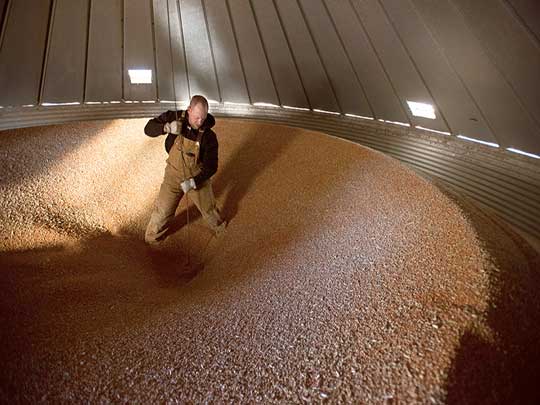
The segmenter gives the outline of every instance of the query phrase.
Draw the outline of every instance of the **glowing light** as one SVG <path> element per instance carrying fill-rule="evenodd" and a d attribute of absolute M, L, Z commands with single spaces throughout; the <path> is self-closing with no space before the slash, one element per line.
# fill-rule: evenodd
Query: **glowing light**
<path fill-rule="evenodd" d="M 33 104 L 30 104 L 26 105 L 21 106 L 23 107 L 35 107 L 35 105 Z"/>
<path fill-rule="evenodd" d="M 478 143 L 489 146 L 498 148 L 499 146 L 498 144 L 490 142 L 484 141 L 477 139 L 468 137 L 461 135 L 456 136 L 461 139 L 462 139 L 473 142 Z"/>
<path fill-rule="evenodd" d="M 374 118 L 370 117 L 363 116 L 352 114 L 350 114 L 346 113 L 345 116 L 349 117 L 362 119 L 367 120 L 374 120 Z"/>
<path fill-rule="evenodd" d="M 160 100 L 159 103 L 167 104 L 171 104 L 188 105 L 189 103 L 189 101 L 183 100 L 174 101 L 170 100 Z"/>
<path fill-rule="evenodd" d="M 395 121 L 380 119 L 377 120 L 381 122 L 393 124 L 401 126 L 410 127 L 410 124 L 408 123 L 406 123 Z"/>
<path fill-rule="evenodd" d="M 147 103 L 147 104 L 151 103 L 155 103 L 155 101 L 153 100 L 148 100 L 146 101 L 142 101 L 142 103 Z"/>
<path fill-rule="evenodd" d="M 92 105 L 99 104 L 107 104 L 120 103 L 120 101 L 105 101 L 99 102 L 101 101 L 86 101 L 88 102 L 84 102 L 84 104 Z"/>
<path fill-rule="evenodd" d="M 78 105 L 81 103 L 79 102 L 67 102 L 65 103 L 43 103 L 40 105 L 45 106 L 56 106 L 73 105 Z"/>
<path fill-rule="evenodd" d="M 514 148 L 507 148 L 508 151 L 526 156 L 537 159 L 540 159 L 540 156 L 538 155 L 527 152 L 522 151 Z"/>
<path fill-rule="evenodd" d="M 338 115 L 342 115 L 339 112 L 327 111 L 328 110 L 314 109 L 312 110 L 315 112 L 327 114 Z"/>
<path fill-rule="evenodd" d="M 430 104 L 418 102 L 415 102 L 407 100 L 407 103 L 411 111 L 414 116 L 427 118 L 432 119 L 436 119 L 434 107 Z"/>
<path fill-rule="evenodd" d="M 208 100 L 209 105 L 210 104 L 214 104 L 218 105 L 221 104 L 219 101 L 213 100 L 212 99 Z"/>
<path fill-rule="evenodd" d="M 248 107 L 252 105 L 248 103 L 243 103 L 231 102 L 225 101 L 224 103 L 225 105 L 236 106 Z"/>
<path fill-rule="evenodd" d="M 256 106 L 269 107 L 275 108 L 279 108 L 281 106 L 269 103 L 261 102 L 257 102 L 252 105 Z"/>
<path fill-rule="evenodd" d="M 451 134 L 451 133 L 444 131 L 436 130 L 420 126 L 415 126 L 415 128 L 420 129 L 426 131 L 435 133 L 450 136 Z"/>
<path fill-rule="evenodd" d="M 284 104 L 283 108 L 286 109 L 302 111 L 310 111 L 310 109 L 308 108 L 297 107 L 289 106 L 285 106 Z"/>
<path fill-rule="evenodd" d="M 130 79 L 131 84 L 151 84 L 152 82 L 152 72 L 151 70 L 141 69 L 129 69 L 128 72 Z"/>

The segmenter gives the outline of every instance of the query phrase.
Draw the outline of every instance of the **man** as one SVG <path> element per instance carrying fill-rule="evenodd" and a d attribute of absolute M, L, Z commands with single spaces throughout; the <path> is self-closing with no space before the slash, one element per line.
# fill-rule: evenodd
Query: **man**
<path fill-rule="evenodd" d="M 221 219 L 214 197 L 210 178 L 216 173 L 218 165 L 218 143 L 216 135 L 211 129 L 215 124 L 215 119 L 208 111 L 208 102 L 203 96 L 195 95 L 191 100 L 187 111 L 168 111 L 149 121 L 145 127 L 146 135 L 153 137 L 168 133 L 165 143 L 166 150 L 169 154 L 164 177 L 150 220 L 145 233 L 145 241 L 152 245 L 158 244 L 165 238 L 171 221 L 182 197 L 185 193 L 197 207 L 208 224 L 217 234 L 224 230 L 226 222 Z"/>

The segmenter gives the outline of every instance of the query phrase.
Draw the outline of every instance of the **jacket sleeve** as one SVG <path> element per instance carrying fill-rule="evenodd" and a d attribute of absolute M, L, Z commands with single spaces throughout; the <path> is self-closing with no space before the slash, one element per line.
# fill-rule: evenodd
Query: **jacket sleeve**
<path fill-rule="evenodd" d="M 174 111 L 168 110 L 157 117 L 149 120 L 144 129 L 145 134 L 151 137 L 156 137 L 164 134 L 163 128 L 166 123 L 176 120 L 177 114 L 180 119 L 181 111 L 176 112 Z"/>
<path fill-rule="evenodd" d="M 205 133 L 203 143 L 201 146 L 201 150 L 200 161 L 202 165 L 202 170 L 197 176 L 193 177 L 197 188 L 217 172 L 218 164 L 218 143 L 216 135 L 213 131 L 210 130 Z"/>

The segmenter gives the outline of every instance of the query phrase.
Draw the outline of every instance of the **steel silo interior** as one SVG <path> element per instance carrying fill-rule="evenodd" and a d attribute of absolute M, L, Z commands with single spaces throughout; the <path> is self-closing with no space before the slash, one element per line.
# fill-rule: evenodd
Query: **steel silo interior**
<path fill-rule="evenodd" d="M 0 192 L 1 344 L 0 399 L 6 403 L 36 402 L 431 403 L 539 403 L 536 379 L 540 372 L 540 298 L 536 291 L 540 281 L 540 4 L 535 0 L 67 0 L 0 0 Z M 219 166 L 210 183 L 228 228 L 220 236 L 211 231 L 189 197 L 181 200 L 166 239 L 158 247 L 145 245 L 144 234 L 160 188 L 167 157 L 162 137 L 145 137 L 145 123 L 168 110 L 185 110 L 194 94 L 206 97 L 219 144 Z"/>

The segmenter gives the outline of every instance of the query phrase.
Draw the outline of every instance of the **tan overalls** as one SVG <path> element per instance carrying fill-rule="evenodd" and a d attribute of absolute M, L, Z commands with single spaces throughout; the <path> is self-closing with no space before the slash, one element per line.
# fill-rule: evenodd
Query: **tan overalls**
<path fill-rule="evenodd" d="M 145 235 L 145 241 L 152 244 L 158 242 L 166 233 L 180 201 L 184 193 L 180 185 L 183 181 L 193 177 L 200 173 L 201 168 L 198 162 L 201 141 L 205 130 L 200 129 L 196 141 L 190 140 L 179 134 L 170 150 L 164 177 Z M 200 188 L 191 190 L 187 193 L 191 201 L 195 204 L 210 227 L 218 233 L 221 229 L 222 220 L 218 211 L 212 189 L 211 181 L 209 178 Z"/>

